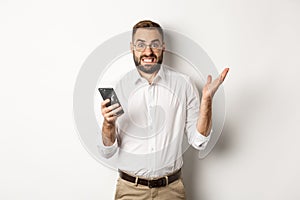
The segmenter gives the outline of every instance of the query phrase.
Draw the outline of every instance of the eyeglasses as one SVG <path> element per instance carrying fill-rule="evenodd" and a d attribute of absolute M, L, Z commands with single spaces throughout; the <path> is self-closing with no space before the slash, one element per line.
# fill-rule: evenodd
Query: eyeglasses
<path fill-rule="evenodd" d="M 150 47 L 153 51 L 157 51 L 162 49 L 162 44 L 161 46 L 160 42 L 156 41 L 154 43 L 153 41 L 150 45 L 145 44 L 147 43 L 142 42 L 138 42 L 134 45 L 132 46 L 134 46 L 134 50 L 141 52 L 143 51 L 149 46 L 149 49 Z"/>

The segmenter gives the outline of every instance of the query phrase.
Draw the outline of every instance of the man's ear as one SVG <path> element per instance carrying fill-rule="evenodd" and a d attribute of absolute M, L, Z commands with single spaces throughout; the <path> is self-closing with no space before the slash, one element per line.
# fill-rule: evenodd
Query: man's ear
<path fill-rule="evenodd" d="M 162 47 L 162 51 L 165 51 L 165 47 L 166 47 L 165 43 L 163 41 Z"/>
<path fill-rule="evenodd" d="M 130 42 L 130 50 L 132 54 L 134 49 L 133 47 L 133 43 L 131 42 Z"/>

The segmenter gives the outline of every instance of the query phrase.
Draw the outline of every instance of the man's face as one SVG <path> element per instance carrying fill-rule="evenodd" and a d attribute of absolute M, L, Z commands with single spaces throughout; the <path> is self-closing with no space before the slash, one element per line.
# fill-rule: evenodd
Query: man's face
<path fill-rule="evenodd" d="M 132 51 L 135 64 L 138 69 L 146 73 L 151 74 L 159 70 L 160 68 L 160 64 L 162 63 L 163 59 L 163 54 L 165 46 L 162 40 L 162 37 L 157 29 L 143 28 L 138 28 L 133 38 L 133 42 L 131 44 L 131 51 Z"/>

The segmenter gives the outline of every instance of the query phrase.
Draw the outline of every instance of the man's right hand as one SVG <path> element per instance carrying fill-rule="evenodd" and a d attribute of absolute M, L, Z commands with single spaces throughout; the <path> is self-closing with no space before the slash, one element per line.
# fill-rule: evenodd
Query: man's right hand
<path fill-rule="evenodd" d="M 114 125 L 116 120 L 118 116 L 115 114 L 118 112 L 121 110 L 122 110 L 122 108 L 118 103 L 111 105 L 107 107 L 106 106 L 110 101 L 110 99 L 107 99 L 101 103 L 101 111 L 103 118 L 104 116 L 104 121 L 105 121 L 109 124 Z"/>
<path fill-rule="evenodd" d="M 110 99 L 107 99 L 101 103 L 101 111 L 102 115 L 104 118 L 102 129 L 102 139 L 105 146 L 111 146 L 115 141 L 116 136 L 115 135 L 115 123 L 118 116 L 115 114 L 118 112 L 123 109 L 122 108 L 119 104 L 114 104 L 107 107 L 106 106 L 110 101 Z"/>

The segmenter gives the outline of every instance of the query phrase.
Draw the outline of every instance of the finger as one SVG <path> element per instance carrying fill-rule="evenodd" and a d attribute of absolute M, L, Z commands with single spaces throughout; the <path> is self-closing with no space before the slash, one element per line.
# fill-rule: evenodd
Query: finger
<path fill-rule="evenodd" d="M 115 109 L 120 106 L 118 103 L 116 103 L 112 105 L 107 107 L 107 110 L 110 111 L 114 110 Z"/>
<path fill-rule="evenodd" d="M 116 115 L 113 116 L 105 118 L 106 121 L 110 123 L 116 121 L 117 117 Z"/>
<path fill-rule="evenodd" d="M 105 108 L 107 103 L 111 102 L 110 101 L 110 99 L 108 99 L 104 100 L 101 104 L 101 109 Z"/>
<path fill-rule="evenodd" d="M 118 116 L 116 117 L 120 116 L 118 114 L 119 111 L 123 110 L 121 106 L 118 107 L 110 112 L 110 114 L 109 112 L 110 116 Z"/>
<path fill-rule="evenodd" d="M 115 113 L 119 113 L 118 112 L 124 109 L 120 106 L 112 111 Z"/>
<path fill-rule="evenodd" d="M 105 107 L 101 109 L 102 113 L 103 116 L 109 113 L 118 107 L 119 107 L 119 104 L 117 103 L 110 106 L 106 107 Z"/>
<path fill-rule="evenodd" d="M 105 115 L 105 119 L 109 121 L 109 120 L 114 119 L 118 118 L 117 117 L 116 112 L 115 114 L 112 110 L 112 112 L 110 112 Z"/>
<path fill-rule="evenodd" d="M 222 82 L 224 81 L 226 77 L 229 70 L 229 68 L 225 68 L 221 74 L 220 78 Z"/>
<path fill-rule="evenodd" d="M 117 103 L 115 104 L 114 104 L 108 107 L 104 108 L 104 114 L 108 114 L 110 115 L 108 116 L 113 115 L 117 112 L 114 110 L 117 110 L 117 108 L 122 107 Z"/>
<path fill-rule="evenodd" d="M 210 84 L 212 81 L 212 77 L 213 76 L 209 75 L 207 77 L 207 84 Z"/>
<path fill-rule="evenodd" d="M 111 112 L 107 113 L 104 115 L 104 117 L 108 122 L 110 118 L 116 116 L 115 113 Z"/>

